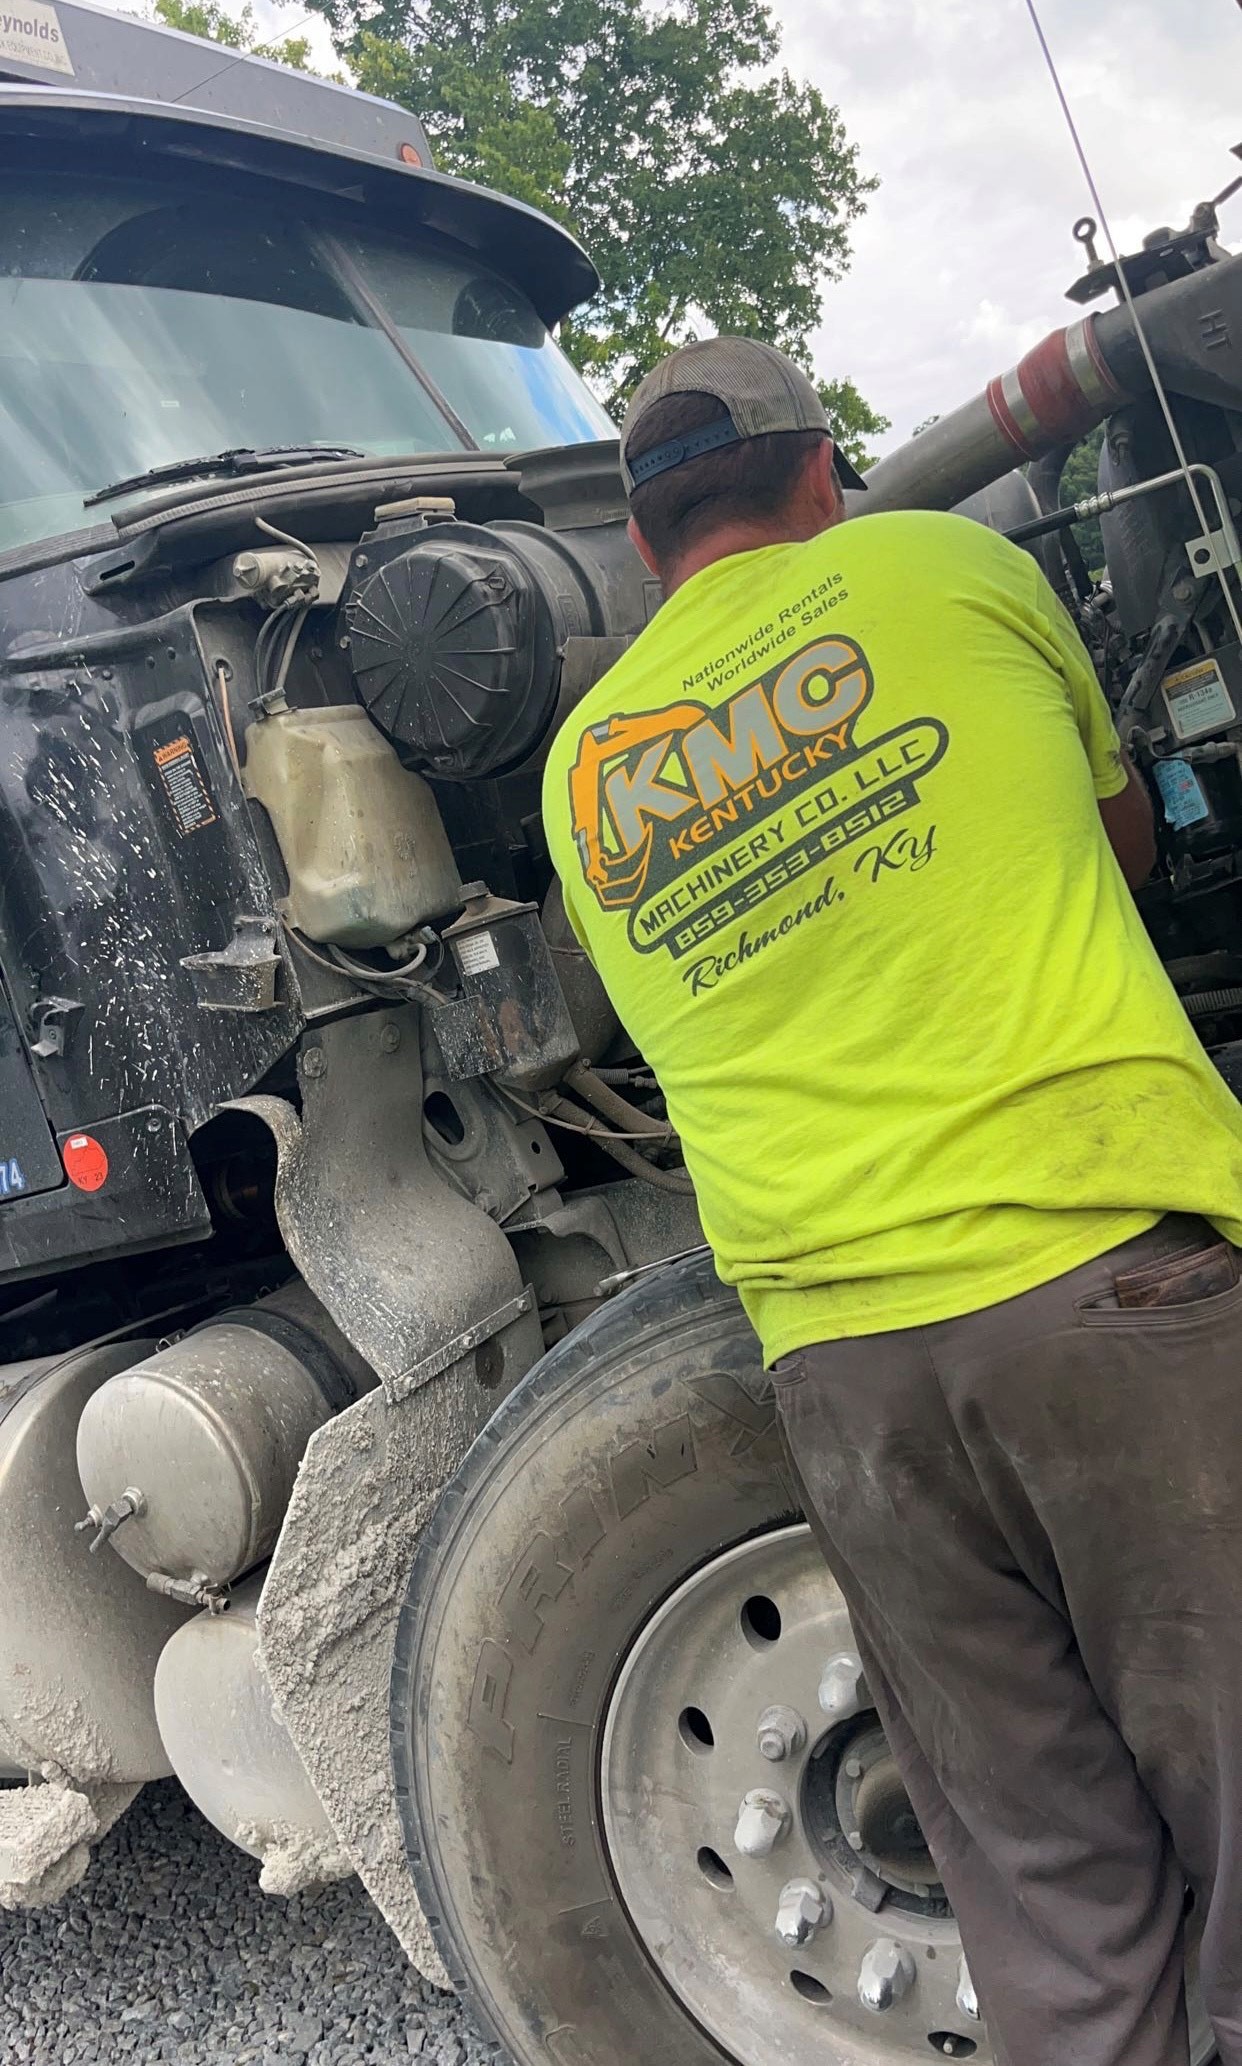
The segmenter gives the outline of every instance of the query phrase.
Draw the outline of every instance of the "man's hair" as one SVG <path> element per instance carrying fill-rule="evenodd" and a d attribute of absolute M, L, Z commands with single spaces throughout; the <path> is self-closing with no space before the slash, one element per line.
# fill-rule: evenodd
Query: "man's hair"
<path fill-rule="evenodd" d="M 680 465 L 631 490 L 630 507 L 635 521 L 659 563 L 669 563 L 719 526 L 739 521 L 766 521 L 776 518 L 793 495 L 810 456 L 828 434 L 817 429 L 766 434 L 729 444 Z M 717 397 L 696 390 L 662 397 L 643 414 L 626 450 L 631 463 L 650 449 L 721 419 L 727 412 Z"/>

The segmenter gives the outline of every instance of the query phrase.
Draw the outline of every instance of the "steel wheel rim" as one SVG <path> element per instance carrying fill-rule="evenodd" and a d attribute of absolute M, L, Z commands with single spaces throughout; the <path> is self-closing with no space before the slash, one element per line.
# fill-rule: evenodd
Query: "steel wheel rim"
<path fill-rule="evenodd" d="M 993 2062 L 985 2027 L 975 2014 L 955 1923 L 930 1886 L 880 1756 L 885 1748 L 858 1674 L 847 1610 L 804 1524 L 767 1533 L 717 1556 L 681 1584 L 638 1634 L 617 1680 L 604 1725 L 600 1771 L 603 1830 L 617 1887 L 649 1956 L 675 1997 L 739 2066 L 802 2066 L 812 2056 L 843 2066 L 904 2066 L 936 2056 Z M 736 1847 L 740 1808 L 752 1792 L 777 1795 L 786 1817 L 768 1855 L 752 1855 Z M 781 1942 L 776 1929 L 782 1894 L 795 1882 L 823 1897 L 823 1918 L 806 1942 Z M 805 1725 L 801 1745 L 786 1716 L 760 1744 L 760 1717 L 781 1707 Z M 862 1787 L 874 1812 L 871 1829 L 843 1829 Z M 1213 2049 L 1201 2009 L 1194 2011 L 1193 2059 L 1206 2061 Z M 863 2006 L 860 1976 L 874 1998 L 896 1963 L 900 1967 L 884 2009 Z M 743 1840 L 765 1842 L 776 1810 L 761 1827 L 752 1818 Z M 795 1905 L 787 1895 L 785 1925 L 797 1927 Z M 887 1852 L 873 1848 L 877 1833 L 890 1839 Z"/>

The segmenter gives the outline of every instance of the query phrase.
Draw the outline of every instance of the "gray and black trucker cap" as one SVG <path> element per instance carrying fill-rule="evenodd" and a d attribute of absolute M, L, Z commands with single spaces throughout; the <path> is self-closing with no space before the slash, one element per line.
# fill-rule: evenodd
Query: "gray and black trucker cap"
<path fill-rule="evenodd" d="M 627 492 L 687 461 L 730 443 L 773 433 L 813 430 L 834 434 L 813 383 L 797 365 L 778 349 L 753 339 L 723 336 L 686 345 L 670 353 L 639 383 L 626 413 L 620 440 L 621 471 Z M 701 392 L 721 402 L 721 416 L 701 428 L 642 453 L 632 465 L 628 458 L 628 446 L 650 406 L 672 394 Z M 841 486 L 864 490 L 864 481 L 837 447 L 833 465 Z"/>

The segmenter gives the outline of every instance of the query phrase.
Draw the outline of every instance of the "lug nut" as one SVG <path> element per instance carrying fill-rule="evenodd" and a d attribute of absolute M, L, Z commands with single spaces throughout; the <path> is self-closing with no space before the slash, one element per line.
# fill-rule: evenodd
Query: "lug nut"
<path fill-rule="evenodd" d="M 793 1879 L 781 1890 L 774 1933 L 791 1950 L 804 1945 L 820 1927 L 832 1920 L 832 1905 L 830 1896 L 814 1882 L 806 1879 Z"/>
<path fill-rule="evenodd" d="M 789 1706 L 775 1704 L 760 1715 L 758 1726 L 758 1748 L 765 1759 L 775 1763 L 796 1754 L 804 1747 L 807 1735 L 806 1726 L 801 1716 Z"/>
<path fill-rule="evenodd" d="M 847 1719 L 858 1713 L 863 1704 L 861 1663 L 857 1655 L 849 1652 L 838 1654 L 829 1659 L 822 1674 L 818 1691 L 819 1704 L 824 1713 L 837 1720 Z"/>
<path fill-rule="evenodd" d="M 747 1793 L 741 1803 L 734 1835 L 734 1846 L 741 1855 L 756 1858 L 768 1857 L 787 1832 L 791 1821 L 790 1809 L 780 1795 L 765 1789 L 756 1789 Z"/>
<path fill-rule="evenodd" d="M 956 2000 L 957 2006 L 963 2015 L 974 2021 L 980 2021 L 980 2009 L 977 1995 L 965 1956 L 960 1959 Z"/>
<path fill-rule="evenodd" d="M 858 1997 L 864 2007 L 876 2013 L 887 2011 L 904 1998 L 916 1978 L 914 1961 L 909 1951 L 891 1938 L 882 1938 L 874 1941 L 863 1957 L 858 1978 Z"/>

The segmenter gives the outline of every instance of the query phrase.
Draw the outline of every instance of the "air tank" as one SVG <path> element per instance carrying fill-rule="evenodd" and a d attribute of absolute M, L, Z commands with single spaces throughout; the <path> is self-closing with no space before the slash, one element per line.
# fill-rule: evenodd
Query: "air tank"
<path fill-rule="evenodd" d="M 119 1556 L 159 1591 L 171 1580 L 179 1598 L 223 1588 L 271 1555 L 302 1455 L 316 1429 L 375 1383 L 373 1375 L 303 1286 L 295 1285 L 254 1306 L 226 1313 L 111 1378 L 86 1404 L 77 1428 L 77 1466 L 91 1514 Z"/>
<path fill-rule="evenodd" d="M 341 1849 L 277 1709 L 263 1663 L 256 1620 L 263 1575 L 258 1573 L 234 1591 L 226 1614 L 201 1613 L 183 1625 L 164 1647 L 155 1672 L 155 1710 L 164 1747 L 175 1774 L 205 1817 L 230 1840 L 262 1862 L 261 1884 L 265 1892 L 284 1895 L 350 1874 L 353 1868 Z"/>

